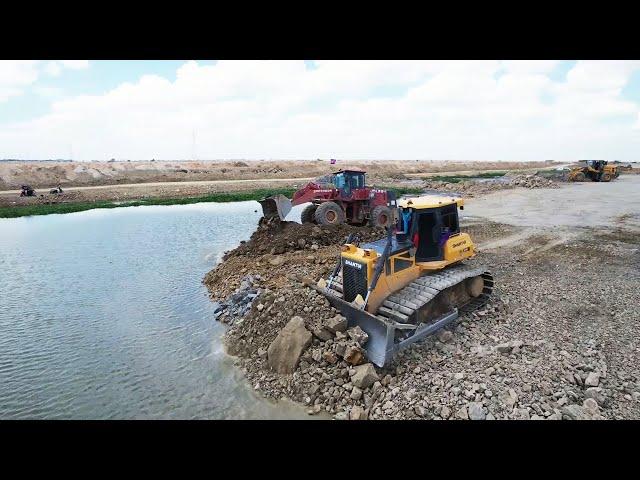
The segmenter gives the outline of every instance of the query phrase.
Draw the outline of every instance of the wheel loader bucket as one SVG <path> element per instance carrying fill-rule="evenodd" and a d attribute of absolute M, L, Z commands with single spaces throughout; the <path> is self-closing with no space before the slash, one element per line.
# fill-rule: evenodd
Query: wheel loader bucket
<path fill-rule="evenodd" d="M 327 289 L 311 284 L 309 286 L 326 297 L 333 307 L 340 311 L 347 320 L 349 328 L 358 326 L 368 334 L 368 340 L 363 347 L 367 357 L 370 361 L 379 367 L 384 367 L 390 363 L 395 353 L 437 331 L 458 318 L 458 312 L 456 308 L 428 324 L 413 325 L 384 320 L 369 313 L 333 294 Z"/>
<path fill-rule="evenodd" d="M 271 218 L 278 216 L 283 221 L 290 211 L 292 207 L 291 201 L 281 193 L 261 200 L 259 200 L 263 210 L 264 217 Z"/>

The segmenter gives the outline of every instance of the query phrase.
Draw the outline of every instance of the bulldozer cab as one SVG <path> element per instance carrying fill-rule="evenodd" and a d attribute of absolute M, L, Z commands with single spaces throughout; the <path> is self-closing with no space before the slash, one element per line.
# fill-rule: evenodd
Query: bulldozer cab
<path fill-rule="evenodd" d="M 436 197 L 436 199 L 415 203 L 410 199 L 400 201 L 399 218 L 397 227 L 400 239 L 411 242 L 415 250 L 415 261 L 420 262 L 428 262 L 445 260 L 444 247 L 449 238 L 460 233 L 458 206 L 463 207 L 454 199 Z"/>
<path fill-rule="evenodd" d="M 358 189 L 365 188 L 365 172 L 356 170 L 341 170 L 334 173 L 334 186 L 346 197 L 350 197 L 354 189 Z"/>

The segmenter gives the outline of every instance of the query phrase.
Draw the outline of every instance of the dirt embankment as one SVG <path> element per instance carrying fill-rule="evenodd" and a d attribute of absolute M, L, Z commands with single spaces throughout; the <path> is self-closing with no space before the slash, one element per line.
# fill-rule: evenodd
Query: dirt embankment
<path fill-rule="evenodd" d="M 537 173 L 521 174 L 513 172 L 509 172 L 502 176 L 497 176 L 493 178 L 473 178 L 459 177 L 456 182 L 430 179 L 405 181 L 399 180 L 393 182 L 393 186 L 404 187 L 422 188 L 426 191 L 447 192 L 459 194 L 470 198 L 498 191 L 519 188 L 535 189 L 542 188 L 560 188 L 561 184 L 566 182 L 566 177 L 561 174 L 542 175 Z"/>
<path fill-rule="evenodd" d="M 370 229 L 333 228 L 288 224 L 262 225 L 249 241 L 226 255 L 226 260 L 207 275 L 205 282 L 214 298 L 223 300 L 250 290 L 256 293 L 244 314 L 234 319 L 231 310 L 219 318 L 231 324 L 224 341 L 255 389 L 267 397 L 292 399 L 307 406 L 310 414 L 326 411 L 338 418 L 508 419 L 637 418 L 640 414 L 640 378 L 635 366 L 640 362 L 638 305 L 636 287 L 640 277 L 640 243 L 635 236 L 606 237 L 589 228 L 559 240 L 558 230 L 538 229 L 523 236 L 523 228 L 476 220 L 463 226 L 480 245 L 481 254 L 472 261 L 490 266 L 496 280 L 495 298 L 482 310 L 462 317 L 452 328 L 418 343 L 399 354 L 388 368 L 377 369 L 363 381 L 356 365 L 367 361 L 358 357 L 358 332 L 337 329 L 337 313 L 322 296 L 298 282 L 298 277 L 325 278 L 332 272 L 344 236 L 350 231 L 358 231 L 366 240 L 380 234 Z M 313 333 L 312 343 L 303 352 L 292 376 L 270 371 L 267 349 L 294 316 L 301 317 L 307 330 Z"/>
<path fill-rule="evenodd" d="M 60 183 L 63 187 L 129 184 L 134 183 L 280 179 L 313 177 L 324 175 L 340 168 L 354 167 L 366 170 L 373 180 L 380 178 L 401 178 L 406 174 L 434 173 L 473 170 L 479 171 L 495 169 L 507 170 L 548 167 L 554 165 L 549 162 L 487 162 L 390 160 L 368 161 L 340 161 L 332 166 L 328 160 L 249 160 L 239 161 L 142 161 L 78 162 L 22 162 L 16 161 L 0 162 L 0 190 L 19 189 L 21 184 L 29 184 L 37 188 L 53 187 Z"/>
<path fill-rule="evenodd" d="M 241 161 L 231 162 L 95 162 L 91 163 L 73 162 L 0 162 L 0 207 L 24 206 L 42 204 L 92 203 L 100 201 L 121 202 L 151 199 L 201 197 L 231 192 L 245 192 L 260 189 L 299 188 L 310 179 L 349 166 L 365 169 L 369 174 L 368 184 L 388 187 L 430 188 L 435 190 L 452 191 L 472 195 L 517 186 L 531 186 L 531 175 L 509 177 L 508 181 L 499 180 L 472 180 L 456 183 L 441 182 L 413 177 L 417 175 L 436 175 L 443 172 L 455 175 L 457 171 L 464 171 L 462 178 L 469 178 L 471 162 L 425 162 L 403 161 L 353 162 L 339 167 L 322 161 L 301 161 L 280 162 Z M 546 167 L 546 162 L 477 162 L 472 165 L 479 172 L 498 167 L 503 170 Z M 27 183 L 36 189 L 37 197 L 19 197 L 19 187 Z M 64 191 L 61 195 L 49 194 L 49 189 L 60 184 Z"/>
<path fill-rule="evenodd" d="M 210 288 L 213 298 L 220 300 L 225 298 L 240 286 L 243 278 L 248 275 L 259 275 L 262 279 L 262 287 L 276 289 L 285 287 L 298 276 L 316 278 L 333 268 L 337 261 L 339 249 L 331 248 L 342 244 L 349 234 L 354 233 L 364 242 L 379 238 L 383 235 L 384 229 L 365 227 L 354 227 L 346 225 L 328 226 L 320 226 L 286 221 L 281 223 L 278 218 L 267 221 L 263 217 L 258 227 L 250 239 L 231 251 L 226 253 L 220 266 L 206 275 L 205 282 Z"/>

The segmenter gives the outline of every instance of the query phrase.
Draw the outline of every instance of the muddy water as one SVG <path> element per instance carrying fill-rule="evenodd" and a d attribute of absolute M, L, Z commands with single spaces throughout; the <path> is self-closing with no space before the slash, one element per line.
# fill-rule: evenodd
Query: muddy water
<path fill-rule="evenodd" d="M 300 407 L 280 402 L 276 404 L 257 397 L 222 349 L 223 326 L 212 320 L 212 304 L 201 281 L 223 253 L 251 235 L 260 215 L 258 202 L 136 207 L 14 219 L 0 219 L 0 419 L 99 419 L 282 418 L 309 418 Z"/>

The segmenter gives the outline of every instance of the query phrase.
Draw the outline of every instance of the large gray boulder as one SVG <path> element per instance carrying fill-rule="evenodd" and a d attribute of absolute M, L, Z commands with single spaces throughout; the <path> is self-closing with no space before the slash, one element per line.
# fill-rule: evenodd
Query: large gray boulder
<path fill-rule="evenodd" d="M 600 376 L 599 372 L 590 372 L 587 377 L 584 383 L 585 387 L 598 387 L 599 383 Z"/>
<path fill-rule="evenodd" d="M 366 389 L 374 383 L 379 380 L 379 378 L 376 372 L 374 366 L 370 363 L 369 363 L 355 367 L 355 372 L 351 379 L 351 383 L 357 387 L 361 389 Z"/>
<path fill-rule="evenodd" d="M 468 415 L 471 420 L 486 420 L 486 414 L 484 410 L 483 406 L 481 402 L 472 402 L 468 404 Z"/>
<path fill-rule="evenodd" d="M 337 315 L 325 321 L 324 327 L 334 334 L 338 332 L 344 332 L 347 328 L 348 323 L 346 318 L 341 315 L 337 314 Z"/>
<path fill-rule="evenodd" d="M 570 420 L 598 420 L 605 419 L 598 412 L 591 409 L 589 403 L 587 403 L 587 407 L 574 404 L 566 406 L 561 409 L 562 418 Z"/>
<path fill-rule="evenodd" d="M 283 374 L 290 374 L 294 372 L 297 367 L 300 357 L 304 351 L 312 343 L 312 334 L 305 327 L 304 320 L 298 316 L 294 316 L 280 332 L 276 338 L 270 345 L 267 353 L 269 366 L 273 371 Z"/>

